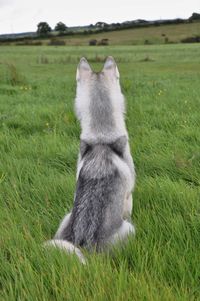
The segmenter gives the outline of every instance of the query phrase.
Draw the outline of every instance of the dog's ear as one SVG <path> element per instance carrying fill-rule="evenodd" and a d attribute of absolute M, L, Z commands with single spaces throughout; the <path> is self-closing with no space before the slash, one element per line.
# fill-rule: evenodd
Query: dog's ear
<path fill-rule="evenodd" d="M 102 71 L 107 74 L 111 77 L 118 79 L 120 78 L 119 69 L 118 71 L 117 65 L 113 57 L 112 56 L 108 56 L 106 60 Z"/>
<path fill-rule="evenodd" d="M 87 60 L 83 57 L 80 60 L 80 61 L 77 68 L 76 76 L 76 80 L 78 81 L 82 79 L 87 78 L 92 72 L 92 70 Z"/>
<path fill-rule="evenodd" d="M 122 136 L 120 137 L 114 142 L 109 145 L 112 150 L 120 157 L 123 157 L 124 152 L 127 142 L 127 138 L 126 136 Z"/>
<path fill-rule="evenodd" d="M 80 143 L 80 152 L 82 159 L 88 152 L 89 151 L 92 149 L 92 146 L 85 141 L 83 140 L 81 140 Z"/>

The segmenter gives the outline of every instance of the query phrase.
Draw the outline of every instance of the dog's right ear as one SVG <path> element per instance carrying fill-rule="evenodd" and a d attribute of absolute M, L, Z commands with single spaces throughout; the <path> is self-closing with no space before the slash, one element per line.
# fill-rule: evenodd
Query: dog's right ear
<path fill-rule="evenodd" d="M 76 80 L 79 81 L 82 79 L 84 79 L 88 77 L 92 72 L 92 70 L 87 60 L 83 57 L 80 60 L 80 61 L 77 68 L 76 76 Z"/>
<path fill-rule="evenodd" d="M 108 56 L 106 60 L 103 68 L 103 72 L 107 74 L 111 77 L 115 79 L 119 79 L 120 77 L 119 71 L 117 67 L 117 65 L 113 57 L 112 56 Z"/>

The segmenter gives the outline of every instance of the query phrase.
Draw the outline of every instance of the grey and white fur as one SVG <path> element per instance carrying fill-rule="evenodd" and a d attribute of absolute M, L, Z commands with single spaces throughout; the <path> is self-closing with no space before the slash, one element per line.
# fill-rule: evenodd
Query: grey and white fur
<path fill-rule="evenodd" d="M 124 121 L 125 103 L 121 90 L 119 80 L 119 72 L 116 63 L 112 57 L 107 57 L 102 71 L 98 73 L 93 72 L 86 59 L 82 58 L 78 66 L 76 75 L 77 87 L 75 105 L 76 114 L 81 124 L 80 149 L 77 170 L 77 178 L 76 189 L 73 208 L 71 212 L 66 215 L 61 223 L 53 240 L 48 241 L 45 245 L 51 245 L 65 250 L 68 252 L 73 252 L 78 256 L 82 263 L 85 263 L 85 259 L 79 248 L 80 246 L 89 250 L 103 250 L 114 244 L 118 241 L 124 241 L 129 234 L 135 234 L 134 225 L 130 222 L 132 209 L 132 193 L 135 181 L 135 171 L 128 141 L 128 135 Z"/>

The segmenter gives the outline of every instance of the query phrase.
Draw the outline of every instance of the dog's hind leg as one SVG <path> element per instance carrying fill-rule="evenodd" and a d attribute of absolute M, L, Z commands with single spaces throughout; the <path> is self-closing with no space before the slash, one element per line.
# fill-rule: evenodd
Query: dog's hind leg
<path fill-rule="evenodd" d="M 71 212 L 66 215 L 65 216 L 61 222 L 57 231 L 54 237 L 54 239 L 63 239 L 62 234 L 64 229 L 65 229 L 69 222 L 71 214 Z"/>
<path fill-rule="evenodd" d="M 131 220 L 132 208 L 133 204 L 132 206 L 132 196 L 131 191 L 126 197 L 124 201 L 123 214 L 123 218 L 126 219 Z"/>
<path fill-rule="evenodd" d="M 125 220 L 124 220 L 122 224 L 115 234 L 111 236 L 110 243 L 113 244 L 117 243 L 117 242 L 125 240 L 129 235 L 134 235 L 135 233 L 135 227 L 129 222 Z"/>

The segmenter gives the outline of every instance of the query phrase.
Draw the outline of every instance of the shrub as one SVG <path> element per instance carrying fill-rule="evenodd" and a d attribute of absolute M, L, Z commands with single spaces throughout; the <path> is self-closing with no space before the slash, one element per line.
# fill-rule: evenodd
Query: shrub
<path fill-rule="evenodd" d="M 93 39 L 89 41 L 89 45 L 92 46 L 98 45 L 97 44 L 97 40 L 95 39 Z"/>
<path fill-rule="evenodd" d="M 99 44 L 97 45 L 104 46 L 109 45 L 109 39 L 103 39 L 97 43 Z"/>
<path fill-rule="evenodd" d="M 48 45 L 53 46 L 62 46 L 66 44 L 64 40 L 61 40 L 56 38 L 52 38 L 48 44 Z"/>
<path fill-rule="evenodd" d="M 183 39 L 181 39 L 181 42 L 184 43 L 196 43 L 200 42 L 200 36 L 196 36 L 194 37 L 187 37 Z"/>
<path fill-rule="evenodd" d="M 140 62 L 152 62 L 155 60 L 151 58 L 147 55 L 145 58 L 140 60 Z"/>
<path fill-rule="evenodd" d="M 15 43 L 16 46 L 41 46 L 42 44 L 42 42 L 40 41 L 30 41 L 32 40 L 28 41 L 25 40 L 25 41 Z"/>
<path fill-rule="evenodd" d="M 169 38 L 167 37 L 166 36 L 164 40 L 165 44 L 169 43 Z"/>
<path fill-rule="evenodd" d="M 6 77 L 6 81 L 7 83 L 12 85 L 13 86 L 19 85 L 21 84 L 25 84 L 26 82 L 25 77 L 20 73 L 15 65 L 11 63 L 7 63 L 9 64 L 6 64 L 7 68 L 7 71 L 5 75 Z"/>
<path fill-rule="evenodd" d="M 45 55 L 41 55 L 41 56 L 37 58 L 37 63 L 40 64 L 49 64 L 49 60 Z"/>

